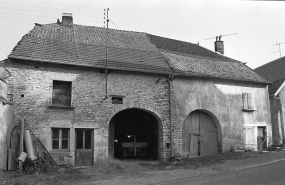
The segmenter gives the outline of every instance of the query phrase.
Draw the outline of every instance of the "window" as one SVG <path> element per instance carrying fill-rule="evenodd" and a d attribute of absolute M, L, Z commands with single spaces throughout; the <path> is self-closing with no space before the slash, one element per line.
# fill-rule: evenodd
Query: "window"
<path fill-rule="evenodd" d="M 108 96 L 112 98 L 112 104 L 123 104 L 123 98 L 127 97 L 123 95 L 110 95 Z"/>
<path fill-rule="evenodd" d="M 52 105 L 63 106 L 71 106 L 71 91 L 72 83 L 68 81 L 59 81 L 55 80 L 53 81 L 52 98 Z"/>
<path fill-rule="evenodd" d="M 65 128 L 52 128 L 52 149 L 69 149 L 69 129 Z"/>
<path fill-rule="evenodd" d="M 77 130 L 76 133 L 76 149 L 91 149 L 92 147 L 92 131 L 90 130 Z"/>
<path fill-rule="evenodd" d="M 123 98 L 121 97 L 112 97 L 112 104 L 123 104 Z"/>
<path fill-rule="evenodd" d="M 254 111 L 253 102 L 252 94 L 250 93 L 242 93 L 243 105 L 243 110 L 246 111 Z"/>

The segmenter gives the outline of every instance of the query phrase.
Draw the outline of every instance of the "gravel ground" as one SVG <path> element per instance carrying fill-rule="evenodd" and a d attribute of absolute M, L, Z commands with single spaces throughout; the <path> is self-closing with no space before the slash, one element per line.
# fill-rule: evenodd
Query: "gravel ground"
<path fill-rule="evenodd" d="M 110 162 L 98 163 L 91 167 L 80 168 L 72 167 L 64 167 L 51 171 L 48 173 L 41 173 L 29 175 L 21 175 L 17 172 L 10 171 L 0 172 L 0 185 L 30 185 L 34 184 L 38 185 L 51 184 L 55 185 L 59 184 L 80 185 L 95 184 L 110 185 L 131 184 L 129 185 L 144 184 L 162 184 L 167 181 L 170 182 L 177 179 L 193 178 L 210 174 L 221 173 L 230 170 L 237 170 L 259 165 L 270 162 L 281 160 L 285 160 L 285 151 L 270 151 L 261 153 L 253 152 L 235 152 L 223 153 L 216 155 L 205 157 L 199 157 L 187 159 L 176 160 L 172 162 L 164 163 L 160 163 L 155 161 L 133 160 L 115 160 Z"/>

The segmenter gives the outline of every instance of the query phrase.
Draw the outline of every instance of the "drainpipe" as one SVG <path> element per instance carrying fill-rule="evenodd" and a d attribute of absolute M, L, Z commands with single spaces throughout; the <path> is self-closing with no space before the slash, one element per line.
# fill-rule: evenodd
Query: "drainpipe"
<path fill-rule="evenodd" d="M 282 103 L 282 99 L 280 98 L 278 98 L 274 95 L 269 95 L 271 96 L 275 99 L 280 101 L 280 109 L 281 107 L 280 116 L 281 123 L 279 124 L 281 124 L 282 134 L 282 144 L 284 144 L 284 132 L 283 117 Z M 276 108 L 276 104 L 274 100 L 274 104 Z M 277 121 L 278 123 L 278 120 Z"/>
<path fill-rule="evenodd" d="M 170 74 L 168 79 L 169 85 L 169 104 L 170 120 L 170 136 L 171 142 L 170 140 L 171 144 L 170 142 L 171 152 L 171 160 L 173 157 L 173 131 L 172 116 L 172 81 L 174 77 L 173 74 Z"/>

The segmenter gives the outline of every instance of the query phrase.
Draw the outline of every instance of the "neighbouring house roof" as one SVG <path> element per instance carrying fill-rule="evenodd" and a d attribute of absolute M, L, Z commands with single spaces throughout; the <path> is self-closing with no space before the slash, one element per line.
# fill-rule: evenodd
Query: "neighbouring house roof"
<path fill-rule="evenodd" d="M 173 74 L 185 76 L 189 76 L 211 78 L 216 78 L 263 83 L 269 83 L 252 70 L 238 61 L 229 58 L 204 48 L 196 44 L 151 35 L 146 33 L 109 29 L 108 34 L 108 68 L 124 70 L 166 74 Z M 18 42 L 9 56 L 12 59 L 19 59 L 75 65 L 104 68 L 106 59 L 106 29 L 97 27 L 77 25 L 70 27 L 65 27 L 56 23 L 42 25 L 38 24 Z"/>
<path fill-rule="evenodd" d="M 272 83 L 269 87 L 269 93 L 270 95 L 274 95 L 276 96 L 280 91 L 283 88 L 285 79 L 285 57 L 283 57 L 272 61 L 254 69 L 255 72 L 262 76 L 266 79 L 270 81 L 272 81 Z"/>
<path fill-rule="evenodd" d="M 285 85 L 284 81 L 285 83 L 285 78 L 277 80 L 271 83 L 273 84 L 270 84 L 269 89 L 269 95 L 272 95 L 277 96 L 284 86 Z"/>
<path fill-rule="evenodd" d="M 265 64 L 253 70 L 256 72 L 260 75 L 264 77 L 266 79 L 270 81 L 275 81 L 280 79 L 285 78 L 285 57 L 281 57 L 283 58 L 280 58 Z"/>

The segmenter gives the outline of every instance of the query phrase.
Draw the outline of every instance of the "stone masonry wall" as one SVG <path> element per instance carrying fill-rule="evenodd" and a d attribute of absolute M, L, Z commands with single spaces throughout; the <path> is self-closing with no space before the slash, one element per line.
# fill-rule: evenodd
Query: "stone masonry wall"
<path fill-rule="evenodd" d="M 16 117 L 16 121 L 20 122 L 20 115 L 22 114 L 38 136 L 42 142 L 60 164 L 74 164 L 75 139 L 74 136 L 75 128 L 89 128 L 94 129 L 94 161 L 103 160 L 108 159 L 108 129 L 111 118 L 119 111 L 129 108 L 137 108 L 148 111 L 156 117 L 159 123 L 160 137 L 160 156 L 162 160 L 168 155 L 165 143 L 169 142 L 170 137 L 169 132 L 169 86 L 167 80 L 167 76 L 159 75 L 153 75 L 142 73 L 116 71 L 112 70 L 108 77 L 108 95 L 117 95 L 126 96 L 123 100 L 123 104 L 112 104 L 111 98 L 104 99 L 105 95 L 105 74 L 100 74 L 99 69 L 89 68 L 84 68 L 55 64 L 49 64 L 36 62 L 20 61 L 10 61 L 5 64 L 12 75 L 8 80 L 8 94 L 13 94 L 13 109 Z M 55 109 L 51 107 L 52 95 L 52 88 L 53 80 L 72 81 L 71 105 L 75 109 Z M 67 151 L 57 151 L 51 149 L 51 127 L 66 128 L 70 128 L 70 149 Z"/>

